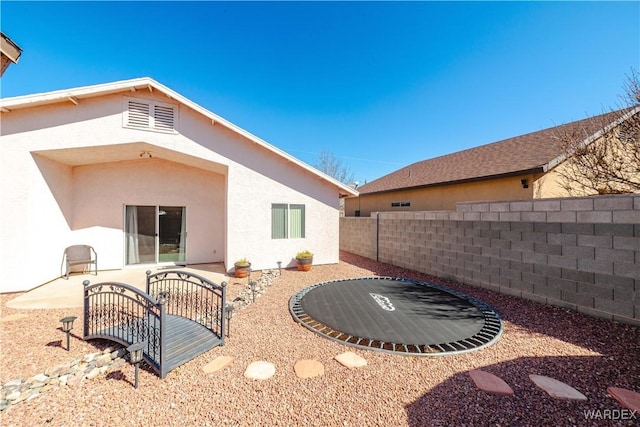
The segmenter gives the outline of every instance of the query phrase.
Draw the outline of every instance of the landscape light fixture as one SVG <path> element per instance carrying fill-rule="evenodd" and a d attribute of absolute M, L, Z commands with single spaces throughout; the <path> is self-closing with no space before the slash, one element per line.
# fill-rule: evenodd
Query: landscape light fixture
<path fill-rule="evenodd" d="M 251 281 L 250 283 L 250 287 L 252 294 L 252 302 L 255 302 L 255 297 L 256 287 L 257 283 L 255 281 Z"/>
<path fill-rule="evenodd" d="M 139 364 L 142 360 L 143 356 L 143 351 L 144 343 L 138 342 L 129 346 L 127 349 L 130 355 L 130 362 L 134 364 L 135 368 L 135 382 L 134 386 L 137 390 L 139 382 Z"/>
<path fill-rule="evenodd" d="M 227 332 L 226 336 L 230 338 L 230 324 L 232 316 L 232 311 L 233 313 L 234 308 L 233 304 L 229 303 L 225 306 L 226 313 L 225 311 L 227 326 Z"/>
<path fill-rule="evenodd" d="M 75 316 L 70 316 L 60 319 L 60 322 L 62 322 L 62 330 L 66 333 L 67 337 L 67 344 L 66 348 L 68 352 L 70 349 L 70 331 L 71 331 L 73 327 L 73 322 L 78 318 Z"/>
<path fill-rule="evenodd" d="M 278 268 L 279 270 L 280 275 L 281 273 L 281 266 L 282 262 L 281 261 L 277 261 Z"/>

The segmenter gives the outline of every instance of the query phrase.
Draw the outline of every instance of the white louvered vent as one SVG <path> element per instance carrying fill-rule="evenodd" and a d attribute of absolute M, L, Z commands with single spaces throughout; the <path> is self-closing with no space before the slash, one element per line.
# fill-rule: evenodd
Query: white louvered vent
<path fill-rule="evenodd" d="M 165 106 L 155 105 L 154 112 L 154 120 L 155 128 L 159 129 L 168 130 L 174 130 L 174 108 Z"/>
<path fill-rule="evenodd" d="M 177 107 L 169 104 L 162 104 L 151 101 L 127 98 L 125 104 L 125 113 L 123 116 L 123 126 L 139 129 L 144 129 L 165 132 L 174 132 L 175 130 Z"/>
<path fill-rule="evenodd" d="M 130 100 L 128 103 L 128 117 L 127 126 L 148 128 L 150 125 L 150 114 L 149 116 L 150 105 L 148 104 Z"/>

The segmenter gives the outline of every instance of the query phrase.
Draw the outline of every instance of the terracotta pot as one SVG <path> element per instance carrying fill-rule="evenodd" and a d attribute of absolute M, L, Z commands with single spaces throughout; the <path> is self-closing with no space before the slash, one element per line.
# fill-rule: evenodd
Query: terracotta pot
<path fill-rule="evenodd" d="M 313 258 L 298 258 L 296 259 L 297 263 L 297 269 L 300 271 L 307 271 L 311 270 L 312 266 Z"/>
<path fill-rule="evenodd" d="M 238 278 L 244 278 L 248 276 L 251 264 L 250 263 L 247 265 L 242 265 L 234 264 L 234 269 L 235 277 Z"/>

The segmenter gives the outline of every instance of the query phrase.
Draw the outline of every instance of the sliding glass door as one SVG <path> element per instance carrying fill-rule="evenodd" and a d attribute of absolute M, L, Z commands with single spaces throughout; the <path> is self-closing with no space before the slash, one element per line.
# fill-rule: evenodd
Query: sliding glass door
<path fill-rule="evenodd" d="M 186 251 L 185 249 L 186 237 L 186 222 L 185 207 L 159 207 L 158 217 L 159 219 L 158 224 L 159 230 L 158 234 L 159 238 L 159 263 L 184 263 Z"/>
<path fill-rule="evenodd" d="M 138 206 L 126 205 L 125 210 L 125 257 L 126 265 L 147 264 L 184 263 L 186 259 L 186 207 L 160 206 Z"/>

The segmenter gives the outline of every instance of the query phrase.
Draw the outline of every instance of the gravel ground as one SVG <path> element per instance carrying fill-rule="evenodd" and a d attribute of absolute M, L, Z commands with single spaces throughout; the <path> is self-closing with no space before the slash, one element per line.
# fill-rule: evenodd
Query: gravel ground
<path fill-rule="evenodd" d="M 67 425 L 215 426 L 219 425 L 282 426 L 381 426 L 498 425 L 507 426 L 620 425 L 640 425 L 640 414 L 628 421 L 588 420 L 584 411 L 623 409 L 605 392 L 608 385 L 640 391 L 640 329 L 460 284 L 444 281 L 342 252 L 339 265 L 316 266 L 309 272 L 286 270 L 258 301 L 237 313 L 231 324 L 231 337 L 225 346 L 214 349 L 173 371 L 163 381 L 147 369 L 140 370 L 140 389 L 133 389 L 134 368 L 127 364 L 104 376 L 84 381 L 79 387 L 60 387 L 0 412 L 1 426 Z M 374 275 L 405 277 L 439 283 L 474 296 L 492 305 L 504 319 L 504 334 L 497 343 L 480 351 L 444 357 L 408 357 L 358 350 L 324 339 L 295 323 L 288 310 L 288 299 L 298 290 L 321 281 Z M 48 310 L 11 310 L 5 306 L 15 295 L 0 295 L 1 318 L 20 312 L 28 317 L 0 324 L 0 385 L 14 379 L 36 375 L 53 366 L 104 347 L 107 342 L 84 342 L 77 335 L 71 339 L 71 353 L 59 347 L 64 335 L 58 327 L 61 316 L 81 315 L 80 309 Z M 546 375 L 568 383 L 588 397 L 586 403 L 553 399 L 529 381 L 528 374 Z M 477 389 L 467 372 L 477 367 L 502 377 L 515 391 L 515 397 L 489 395 Z M 242 375 L 249 364 L 260 359 L 275 364 L 277 372 L 270 380 L 248 380 Z M 324 376 L 302 379 L 296 377 L 293 367 L 298 359 L 317 359 L 325 365 Z M 332 358 L 345 351 L 353 351 L 368 360 L 367 367 L 348 370 Z M 237 358 L 231 366 L 215 374 L 203 374 L 202 367 L 222 354 Z M 73 332 L 80 334 L 79 324 Z"/>

